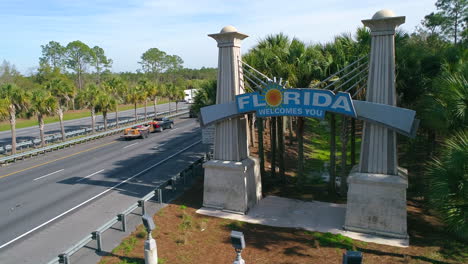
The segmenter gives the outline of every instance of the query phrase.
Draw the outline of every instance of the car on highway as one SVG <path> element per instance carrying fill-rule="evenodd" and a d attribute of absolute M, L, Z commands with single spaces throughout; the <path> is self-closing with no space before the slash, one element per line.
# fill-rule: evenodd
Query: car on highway
<path fill-rule="evenodd" d="M 145 125 L 138 125 L 133 127 L 132 127 L 124 130 L 124 134 L 121 136 L 126 140 L 127 140 L 135 138 L 146 138 L 149 136 L 150 130 L 149 126 Z"/>
<path fill-rule="evenodd" d="M 165 129 L 170 129 L 174 127 L 174 121 L 166 117 L 161 117 L 163 118 L 154 118 L 153 121 L 149 122 L 148 125 L 151 126 L 151 132 L 156 131 L 162 132 Z"/>

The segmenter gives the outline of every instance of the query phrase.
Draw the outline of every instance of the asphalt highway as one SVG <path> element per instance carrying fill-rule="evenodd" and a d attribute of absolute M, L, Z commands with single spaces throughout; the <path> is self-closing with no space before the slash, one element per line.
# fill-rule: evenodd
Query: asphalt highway
<path fill-rule="evenodd" d="M 44 229 L 49 237 L 47 243 L 55 242 L 64 247 L 68 246 L 77 239 L 89 234 L 90 228 L 102 225 L 106 220 L 99 217 L 99 213 L 116 213 L 111 210 L 123 210 L 130 204 L 146 194 L 200 156 L 207 149 L 201 143 L 201 134 L 198 123 L 193 119 L 183 117 L 175 120 L 175 128 L 151 134 L 149 138 L 126 141 L 114 136 L 40 156 L 0 168 L 0 263 L 34 263 L 26 260 L 32 256 L 18 253 L 24 243 L 30 248 L 37 232 L 44 236 Z M 65 221 L 78 221 L 80 226 L 70 232 L 72 239 L 67 239 L 65 244 L 50 234 L 57 228 L 54 222 Z M 106 202 L 105 209 L 95 213 L 91 219 L 79 219 L 69 216 L 89 209 L 95 203 L 103 202 L 114 193 L 120 195 L 119 202 L 112 199 Z M 56 253 L 40 251 L 44 260 Z M 28 249 L 33 253 L 35 249 Z M 61 231 L 56 234 L 63 235 Z"/>
<path fill-rule="evenodd" d="M 65 130 L 67 132 L 91 127 L 91 119 L 89 116 L 84 118 L 69 120 L 64 122 Z M 17 129 L 17 142 L 25 141 L 34 139 L 39 137 L 39 131 L 38 126 L 29 127 L 20 129 Z M 44 129 L 46 136 L 52 134 L 60 133 L 60 125 L 59 121 L 54 123 L 46 124 Z M 2 131 L 0 134 L 0 146 L 5 145 L 11 144 L 11 131 Z M 134 109 L 122 111 L 119 112 L 119 121 L 135 117 L 134 116 Z M 169 104 L 167 103 L 165 104 L 157 105 L 157 112 L 164 112 L 169 110 Z M 108 123 L 115 122 L 115 115 L 113 112 L 108 114 Z M 103 118 L 101 114 L 96 117 L 96 126 L 103 124 Z M 153 105 L 147 106 L 147 114 L 152 114 L 154 111 Z M 144 108 L 137 108 L 137 115 L 142 116 L 144 115 Z M 186 103 L 179 103 L 178 106 L 179 109 L 187 107 Z M 174 111 L 176 108 L 176 104 L 171 102 L 171 111 Z"/>

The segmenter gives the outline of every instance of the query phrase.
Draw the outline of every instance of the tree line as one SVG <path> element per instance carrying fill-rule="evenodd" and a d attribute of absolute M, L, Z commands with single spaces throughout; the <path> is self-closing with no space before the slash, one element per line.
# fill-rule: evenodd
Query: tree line
<path fill-rule="evenodd" d="M 153 105 L 153 111 L 157 112 L 158 99 L 162 98 L 170 102 L 176 102 L 176 112 L 178 107 L 178 102 L 184 99 L 184 89 L 191 89 L 200 87 L 203 83 L 214 79 L 216 75 L 216 69 L 209 68 L 195 69 L 189 69 L 183 68 L 183 60 L 179 56 L 167 54 L 156 48 L 151 48 L 141 55 L 139 63 L 142 67 L 135 72 L 111 73 L 112 60 L 106 56 L 104 49 L 98 46 L 91 47 L 84 43 L 77 40 L 62 46 L 59 42 L 53 41 L 41 46 L 42 51 L 37 72 L 28 76 L 21 75 L 11 63 L 4 61 L 0 68 L 0 120 L 8 119 L 11 127 L 11 136 L 12 154 L 16 154 L 16 121 L 18 117 L 28 118 L 37 117 L 40 134 L 41 146 L 45 146 L 44 123 L 45 116 L 58 116 L 61 129 L 62 140 L 65 140 L 64 113 L 68 110 L 89 109 L 92 123 L 91 128 L 95 133 L 95 119 L 97 113 L 102 113 L 104 121 L 104 130 L 108 128 L 108 113 L 115 112 L 115 122 L 119 121 L 118 112 L 120 104 L 133 104 L 135 119 L 137 115 L 137 106 L 142 102 L 145 107 L 144 118 L 147 119 L 147 107 L 149 100 Z"/>

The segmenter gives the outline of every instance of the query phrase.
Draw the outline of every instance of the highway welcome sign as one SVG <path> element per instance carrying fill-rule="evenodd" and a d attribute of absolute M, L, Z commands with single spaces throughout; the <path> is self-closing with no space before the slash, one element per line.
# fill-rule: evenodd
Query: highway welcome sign
<path fill-rule="evenodd" d="M 287 89 L 276 83 L 268 83 L 262 91 L 237 95 L 236 102 L 239 113 L 251 112 L 255 111 L 258 117 L 281 116 L 303 116 L 323 119 L 326 111 L 338 113 L 354 117 L 356 117 L 355 109 L 350 94 L 342 92 L 335 93 L 329 90 L 313 89 L 301 89 L 297 88 Z"/>

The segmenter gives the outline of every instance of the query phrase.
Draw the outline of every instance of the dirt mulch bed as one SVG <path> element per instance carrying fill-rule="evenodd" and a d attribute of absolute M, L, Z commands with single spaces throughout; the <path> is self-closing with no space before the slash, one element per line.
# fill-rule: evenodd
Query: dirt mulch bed
<path fill-rule="evenodd" d="M 364 256 L 364 263 L 468 263 L 468 245 L 455 241 L 442 232 L 442 226 L 437 219 L 429 215 L 421 208 L 419 202 L 408 202 L 408 217 L 411 247 L 405 248 L 392 247 L 352 240 L 343 236 L 304 231 L 298 229 L 270 227 L 199 215 L 194 212 L 202 206 L 202 181 L 199 181 L 192 189 L 154 216 L 154 220 L 158 227 L 153 233 L 153 237 L 157 240 L 158 252 L 161 264 L 190 263 L 205 263 L 209 264 L 232 263 L 235 258 L 235 254 L 229 239 L 230 231 L 235 230 L 244 232 L 247 248 L 241 253 L 246 263 L 265 264 L 276 263 L 280 264 L 293 263 L 341 263 L 343 253 L 348 249 L 360 250 Z M 144 263 L 144 248 L 145 233 L 140 225 L 136 231 L 126 238 L 120 246 L 101 260 L 100 264 Z"/>

